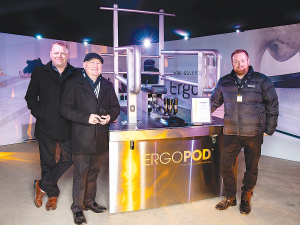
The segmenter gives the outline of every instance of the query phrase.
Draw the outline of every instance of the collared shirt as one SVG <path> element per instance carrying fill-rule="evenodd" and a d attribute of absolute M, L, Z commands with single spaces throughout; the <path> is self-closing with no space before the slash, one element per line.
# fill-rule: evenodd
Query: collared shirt
<path fill-rule="evenodd" d="M 97 98 L 98 98 L 98 97 L 100 90 L 101 76 L 102 78 L 101 74 L 98 76 L 95 82 L 86 74 L 84 70 L 83 71 L 82 73 L 85 78 L 92 88 Z"/>
<path fill-rule="evenodd" d="M 52 67 L 54 71 L 55 71 L 60 82 L 62 83 L 63 78 L 66 74 L 68 69 L 67 70 L 68 64 L 66 66 L 64 70 L 60 75 L 60 73 L 56 66 L 53 65 L 53 61 L 52 63 Z"/>

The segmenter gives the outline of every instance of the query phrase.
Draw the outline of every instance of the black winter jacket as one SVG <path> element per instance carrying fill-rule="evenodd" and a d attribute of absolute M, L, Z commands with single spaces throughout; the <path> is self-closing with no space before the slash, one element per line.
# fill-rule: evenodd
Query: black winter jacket
<path fill-rule="evenodd" d="M 62 94 L 65 88 L 67 81 L 77 77 L 81 72 L 69 64 L 67 64 L 67 70 L 66 74 L 61 82 L 60 82 L 57 74 L 52 67 L 52 60 L 45 65 L 37 67 L 33 70 L 30 81 L 25 98 L 28 107 L 31 111 L 31 114 L 36 118 L 35 133 L 36 138 L 56 140 L 71 140 L 71 122 L 60 115 L 59 110 Z"/>
<path fill-rule="evenodd" d="M 265 132 L 267 135 L 272 135 L 276 129 L 279 111 L 278 98 L 272 81 L 265 75 L 254 71 L 251 65 L 247 74 L 243 77 L 242 82 L 243 86 L 240 90 L 240 94 L 242 95 L 242 102 L 237 102 L 237 97 L 239 88 L 236 81 L 237 77 L 234 71 L 220 79 L 211 97 L 211 111 L 213 112 L 224 103 L 224 108 L 225 112 L 224 119 L 224 134 L 229 135 L 252 136 L 259 135 Z"/>
<path fill-rule="evenodd" d="M 71 144 L 72 154 L 99 154 L 108 151 L 109 143 L 109 139 L 108 135 L 109 129 L 109 123 L 105 125 L 97 124 L 93 125 L 88 123 L 90 114 L 97 114 L 102 109 L 107 109 L 112 121 L 116 120 L 120 112 L 120 106 L 112 83 L 103 77 L 101 79 L 100 90 L 98 100 L 91 86 L 81 74 L 80 76 L 68 82 L 62 98 L 62 101 L 60 111 L 63 116 L 72 122 L 72 129 Z"/>

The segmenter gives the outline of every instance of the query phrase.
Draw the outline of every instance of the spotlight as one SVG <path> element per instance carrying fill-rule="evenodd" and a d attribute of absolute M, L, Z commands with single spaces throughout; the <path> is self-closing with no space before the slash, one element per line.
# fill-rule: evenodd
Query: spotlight
<path fill-rule="evenodd" d="M 90 39 L 88 38 L 84 38 L 82 41 L 83 46 L 84 45 L 88 45 L 90 43 Z"/>
<path fill-rule="evenodd" d="M 39 34 L 37 35 L 36 36 L 37 39 L 41 39 L 42 37 L 43 36 Z"/>
<path fill-rule="evenodd" d="M 145 48 L 149 48 L 151 45 L 151 41 L 148 39 L 144 39 L 143 44 Z"/>
<path fill-rule="evenodd" d="M 240 33 L 244 32 L 244 30 L 242 26 L 240 25 L 236 25 L 238 26 L 232 27 L 236 30 L 235 31 L 237 34 Z"/>
<path fill-rule="evenodd" d="M 177 29 L 172 31 L 174 32 L 174 33 L 183 37 L 183 39 L 187 41 L 188 40 L 190 40 L 190 33 L 184 30 Z"/>

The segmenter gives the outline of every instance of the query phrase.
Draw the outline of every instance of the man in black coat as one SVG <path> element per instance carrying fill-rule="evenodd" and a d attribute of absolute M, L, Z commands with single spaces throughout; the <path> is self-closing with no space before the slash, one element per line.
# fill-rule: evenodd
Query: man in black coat
<path fill-rule="evenodd" d="M 244 175 L 241 199 L 240 213 L 245 214 L 249 214 L 251 210 L 250 201 L 253 194 L 253 190 L 257 182 L 258 164 L 261 154 L 261 146 L 263 142 L 263 136 L 272 135 L 276 129 L 279 111 L 278 98 L 272 81 L 266 76 L 253 70 L 252 66 L 249 66 L 249 57 L 247 51 L 238 49 L 232 53 L 231 57 L 233 68 L 231 73 L 221 78 L 218 82 L 216 88 L 211 97 L 212 112 L 224 103 L 225 114 L 224 117 L 224 139 L 221 163 L 221 167 L 225 190 L 225 199 L 216 205 L 217 210 L 224 210 L 231 206 L 236 206 L 236 182 L 233 169 L 238 155 L 242 148 L 244 148 L 246 171 Z"/>
<path fill-rule="evenodd" d="M 36 118 L 35 132 L 35 136 L 38 140 L 41 164 L 41 171 L 42 179 L 34 182 L 35 192 L 35 204 L 38 208 L 42 206 L 42 198 L 46 192 L 49 198 L 45 208 L 48 210 L 54 210 L 57 206 L 57 198 L 60 192 L 56 182 L 72 164 L 72 159 L 70 147 L 71 131 L 71 122 L 60 115 L 59 110 L 62 94 L 67 81 L 76 77 L 81 73 L 67 62 L 69 54 L 67 45 L 63 42 L 59 41 L 52 44 L 50 55 L 51 61 L 45 65 L 37 67 L 33 70 L 25 99 L 32 115 Z M 55 153 L 57 142 L 61 150 L 60 160 L 56 164 Z"/>
<path fill-rule="evenodd" d="M 71 148 L 72 150 L 74 167 L 73 184 L 73 203 L 71 207 L 74 217 L 74 224 L 80 224 L 87 222 L 82 210 L 91 210 L 96 213 L 100 213 L 105 212 L 106 208 L 97 204 L 95 200 L 97 187 L 97 178 L 100 171 L 104 151 L 108 151 L 109 143 L 108 135 L 109 129 L 109 122 L 116 120 L 120 112 L 120 106 L 112 83 L 100 75 L 102 71 L 103 58 L 96 53 L 88 53 L 84 59 L 83 65 L 84 71 L 81 75 L 67 83 L 62 99 L 60 111 L 63 116 L 72 122 Z"/>

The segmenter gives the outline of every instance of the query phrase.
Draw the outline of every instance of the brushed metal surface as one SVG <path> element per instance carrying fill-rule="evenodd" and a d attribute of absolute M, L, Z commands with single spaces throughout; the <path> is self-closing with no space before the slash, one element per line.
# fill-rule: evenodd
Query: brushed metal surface
<path fill-rule="evenodd" d="M 170 138 L 174 138 L 189 137 L 211 135 L 218 134 L 222 133 L 223 120 L 217 117 L 213 117 L 212 124 L 208 125 L 198 126 L 194 126 L 191 123 L 191 114 L 190 110 L 179 107 L 178 111 L 177 116 L 185 120 L 189 125 L 185 127 L 168 127 L 159 122 L 159 119 L 152 118 L 146 113 L 138 109 L 137 113 L 138 121 L 137 125 L 131 126 L 122 124 L 122 121 L 126 121 L 127 118 L 126 113 L 126 108 L 121 106 L 121 112 L 117 122 L 110 125 L 110 130 L 109 135 L 110 141 L 119 141 L 142 140 L 161 139 Z"/>
<path fill-rule="evenodd" d="M 202 136 L 159 139 L 135 140 L 133 150 L 130 150 L 130 141 L 120 141 L 110 142 L 109 162 L 110 166 L 110 213 L 130 211 L 159 207 L 195 201 L 213 197 L 220 196 L 222 191 L 220 186 L 222 186 L 220 169 L 220 151 L 219 140 L 221 135 L 215 137 L 207 135 L 209 136 Z M 212 141 L 215 138 L 217 142 Z"/>
<path fill-rule="evenodd" d="M 221 154 L 220 139 L 222 139 L 223 120 L 215 117 L 214 116 L 212 124 L 203 126 L 193 126 L 191 123 L 190 109 L 179 108 L 177 116 L 185 120 L 189 125 L 185 127 L 167 127 L 160 123 L 158 119 L 151 118 L 148 114 L 140 110 L 137 111 L 138 122 L 135 126 L 123 125 L 127 118 L 126 113 L 126 108 L 121 107 L 121 112 L 117 122 L 110 125 L 109 146 L 109 175 L 110 203 L 109 212 L 113 213 L 146 209 L 201 200 L 202 199 L 220 196 L 222 191 L 222 186 L 220 168 L 220 156 Z"/>
<path fill-rule="evenodd" d="M 205 136 L 209 135 L 209 127 L 207 126 L 205 127 L 194 127 L 172 128 L 161 128 L 145 130 L 140 130 L 118 131 L 111 131 L 110 134 L 110 142 L 119 141 L 142 140 L 153 140 L 157 139 L 176 138 L 190 137 L 201 136 Z"/>

